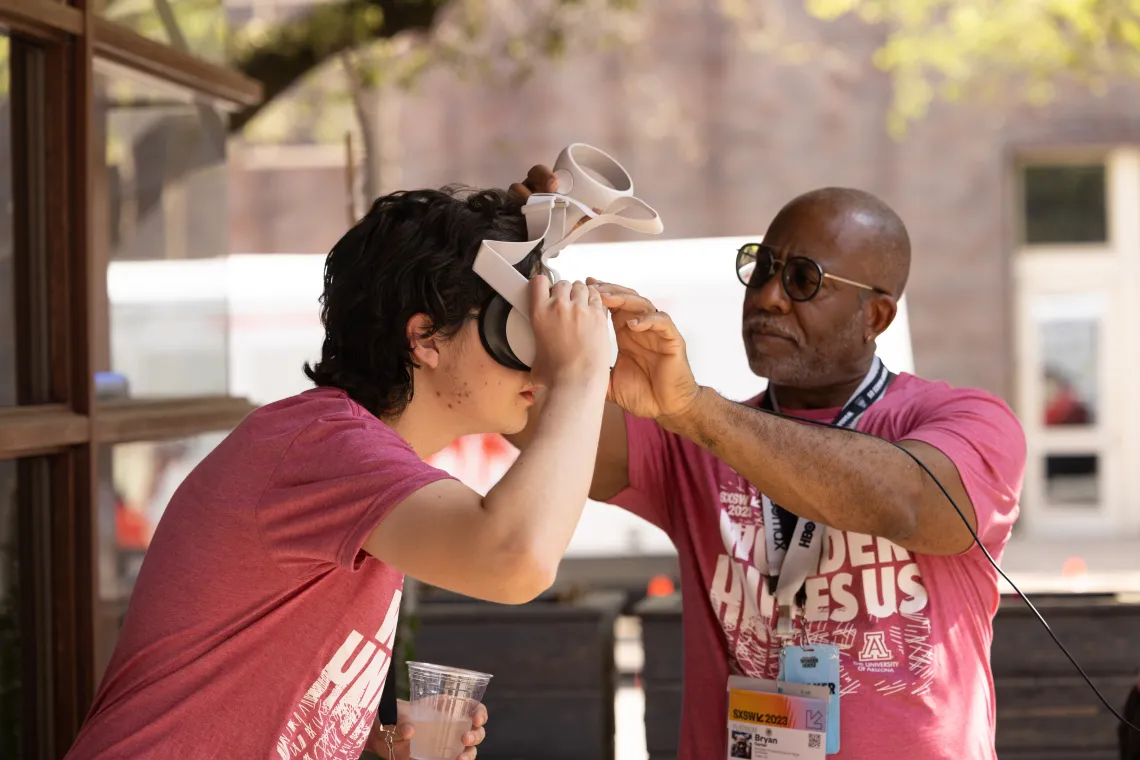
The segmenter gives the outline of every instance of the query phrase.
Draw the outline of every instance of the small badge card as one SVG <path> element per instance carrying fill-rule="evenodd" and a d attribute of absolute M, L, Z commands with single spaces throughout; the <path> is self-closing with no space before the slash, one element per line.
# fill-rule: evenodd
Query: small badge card
<path fill-rule="evenodd" d="M 807 647 L 790 646 L 782 649 L 780 655 L 780 671 L 779 680 L 782 691 L 786 691 L 790 683 L 819 685 L 826 686 L 830 692 L 827 732 L 827 754 L 831 755 L 840 752 L 840 671 L 838 646 L 830 645 L 814 645 Z"/>
<path fill-rule="evenodd" d="M 728 719 L 727 724 L 728 760 L 825 760 L 827 716 L 829 691 L 827 687 L 784 683 L 732 676 L 728 685 Z"/>

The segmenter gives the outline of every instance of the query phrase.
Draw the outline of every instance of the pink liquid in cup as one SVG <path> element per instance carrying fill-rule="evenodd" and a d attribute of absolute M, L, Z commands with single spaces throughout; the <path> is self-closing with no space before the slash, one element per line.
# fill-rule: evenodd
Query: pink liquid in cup
<path fill-rule="evenodd" d="M 411 757 L 415 760 L 456 760 L 464 748 L 462 741 L 463 734 L 471 730 L 474 713 L 482 699 L 492 675 L 427 663 L 408 662 L 409 674 L 411 718 L 416 730 L 411 740 Z"/>

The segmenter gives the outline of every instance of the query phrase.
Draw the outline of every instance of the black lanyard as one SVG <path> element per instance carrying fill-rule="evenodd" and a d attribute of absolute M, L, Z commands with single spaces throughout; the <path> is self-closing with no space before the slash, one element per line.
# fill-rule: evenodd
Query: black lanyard
<path fill-rule="evenodd" d="M 880 359 L 876 356 L 870 370 L 862 383 L 845 405 L 841 409 L 830 425 L 838 427 L 854 428 L 862 416 L 871 405 L 884 396 L 896 374 L 889 371 Z M 790 544 L 799 520 L 798 516 L 772 502 L 772 511 L 779 523 L 780 530 L 777 535 L 781 538 L 781 549 L 791 551 Z M 757 408 L 765 411 L 776 412 L 776 406 L 773 402 L 773 394 L 770 388 L 764 395 Z M 775 594 L 779 575 L 769 575 L 768 580 L 770 592 Z M 803 605 L 804 591 L 802 587 L 797 596 L 797 603 Z M 771 515 L 764 515 L 765 520 L 770 519 Z"/>

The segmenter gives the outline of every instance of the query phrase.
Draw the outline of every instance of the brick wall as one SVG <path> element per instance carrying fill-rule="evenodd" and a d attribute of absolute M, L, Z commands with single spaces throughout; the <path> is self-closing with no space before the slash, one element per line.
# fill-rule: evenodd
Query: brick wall
<path fill-rule="evenodd" d="M 760 233 L 781 205 L 796 194 L 822 185 L 850 185 L 876 192 L 899 211 L 911 230 L 915 255 L 908 295 L 918 371 L 926 376 L 986 388 L 1009 398 L 1013 387 L 1010 268 L 1011 166 L 1016 149 L 1033 145 L 1131 141 L 1140 138 L 1140 88 L 1118 88 L 1106 99 L 1066 93 L 1050 108 L 1037 110 L 994 102 L 938 107 L 902 141 L 891 140 L 884 125 L 891 84 L 868 60 L 882 32 L 855 22 L 824 25 L 805 18 L 800 4 L 786 0 L 781 37 L 817 44 L 806 64 L 747 50 L 711 4 L 689 0 L 658 0 L 645 4 L 646 37 L 634 49 L 572 56 L 558 64 L 544 64 L 530 81 L 511 87 L 461 82 L 449 72 L 433 72 L 415 93 L 402 98 L 400 140 L 403 186 L 433 186 L 451 182 L 503 186 L 522 177 L 530 164 L 552 161 L 560 148 L 571 141 L 591 142 L 615 154 L 633 173 L 639 194 L 661 211 L 669 237 Z M 234 161 L 232 192 L 235 251 L 325 251 L 344 230 L 344 176 L 338 169 L 244 170 Z"/>

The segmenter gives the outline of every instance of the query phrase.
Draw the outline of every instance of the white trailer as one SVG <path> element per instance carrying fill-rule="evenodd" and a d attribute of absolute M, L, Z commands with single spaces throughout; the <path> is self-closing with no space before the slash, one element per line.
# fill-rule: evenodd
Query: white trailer
<path fill-rule="evenodd" d="M 318 301 L 322 285 L 323 254 L 249 254 L 202 262 L 184 261 L 112 262 L 109 273 L 115 369 L 127 375 L 134 394 L 146 394 L 151 387 L 170 393 L 174 383 L 183 383 L 182 393 L 217 391 L 228 378 L 228 391 L 263 405 L 311 387 L 301 370 L 304 362 L 318 359 L 322 337 Z M 592 276 L 638 289 L 674 318 L 686 340 L 696 379 L 732 398 L 744 400 L 762 390 L 765 383 L 750 373 L 739 329 L 743 289 L 733 271 L 736 248 L 750 238 L 706 238 L 575 245 L 550 262 L 563 277 L 578 279 Z M 568 551 L 570 558 L 671 557 L 675 550 L 663 532 L 616 508 L 590 503 Z M 475 438 L 465 439 L 437 457 L 435 462 L 478 490 L 486 491 L 514 459 L 513 448 Z M 893 325 L 879 341 L 880 354 L 894 371 L 914 371 L 905 300 Z M 184 475 L 207 451 L 193 449 L 170 477 Z M 156 517 L 164 504 L 147 505 L 148 516 Z M 220 352 L 224 352 L 225 376 L 219 378 Z M 215 438 L 206 438 L 198 449 L 213 445 Z M 169 495 L 172 487 L 155 490 Z"/>

